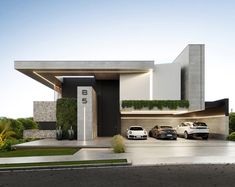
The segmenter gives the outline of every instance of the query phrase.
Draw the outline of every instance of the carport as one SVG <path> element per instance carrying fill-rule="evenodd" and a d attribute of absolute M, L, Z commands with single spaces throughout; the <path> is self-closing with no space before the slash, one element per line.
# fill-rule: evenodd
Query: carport
<path fill-rule="evenodd" d="M 145 111 L 136 113 L 132 112 L 127 113 L 123 112 L 121 114 L 121 131 L 122 135 L 126 136 L 126 129 L 133 125 L 139 125 L 145 128 L 145 130 L 149 132 L 155 125 L 169 125 L 175 127 L 183 122 L 188 121 L 201 121 L 207 124 L 209 128 L 209 138 L 216 139 L 220 139 L 225 140 L 229 133 L 229 120 L 228 103 L 228 99 L 224 99 L 211 102 L 205 102 L 205 110 L 181 113 L 174 113 L 172 110 L 172 113 L 168 113 L 164 114 L 164 110 L 161 114 L 157 113 L 154 114 L 151 110 L 149 113 Z"/>

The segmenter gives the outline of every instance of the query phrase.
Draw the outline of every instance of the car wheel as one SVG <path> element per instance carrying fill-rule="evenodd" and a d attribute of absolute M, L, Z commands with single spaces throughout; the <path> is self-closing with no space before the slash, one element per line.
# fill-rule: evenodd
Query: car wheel
<path fill-rule="evenodd" d="M 177 138 L 174 138 L 174 140 L 177 140 Z"/>
<path fill-rule="evenodd" d="M 184 133 L 184 138 L 187 139 L 189 138 L 189 136 L 186 130 Z"/>
<path fill-rule="evenodd" d="M 149 135 L 149 137 L 152 137 L 152 132 L 150 130 Z"/>

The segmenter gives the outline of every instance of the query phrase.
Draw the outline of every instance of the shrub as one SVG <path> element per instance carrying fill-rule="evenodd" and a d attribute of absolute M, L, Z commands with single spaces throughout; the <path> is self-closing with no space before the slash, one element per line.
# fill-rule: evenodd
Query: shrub
<path fill-rule="evenodd" d="M 17 121 L 21 122 L 25 130 L 26 129 L 38 129 L 38 124 L 32 119 L 34 118 L 18 118 Z"/>
<path fill-rule="evenodd" d="M 15 132 L 11 130 L 10 126 L 10 122 L 8 121 L 2 121 L 4 120 L 0 121 L 0 148 L 4 145 L 7 139 L 14 136 L 15 134 Z"/>
<path fill-rule="evenodd" d="M 15 132 L 15 136 L 13 136 L 17 139 L 22 139 L 23 137 L 23 132 L 24 128 L 21 122 L 18 121 L 13 119 L 8 118 L 9 122 L 10 120 L 10 125 L 11 129 Z"/>
<path fill-rule="evenodd" d="M 150 110 L 156 107 L 161 110 L 164 108 L 162 107 L 166 107 L 173 110 L 177 109 L 179 107 L 184 108 L 188 108 L 189 106 L 189 101 L 187 100 L 123 100 L 122 103 L 122 108 L 128 108 L 133 107 L 135 109 L 141 109 L 146 107 L 147 108 Z"/>
<path fill-rule="evenodd" d="M 76 139 L 77 123 L 77 99 L 71 98 L 62 98 L 57 100 L 57 104 L 56 108 L 57 108 L 56 112 L 57 124 L 57 130 L 59 127 L 60 126 L 62 130 L 62 134 L 63 138 L 68 138 L 68 130 L 69 130 L 71 126 L 74 130 L 75 137 Z"/>
<path fill-rule="evenodd" d="M 12 151 L 13 150 L 12 145 L 14 145 L 18 143 L 19 142 L 15 139 L 7 139 L 4 143 L 2 147 L 1 148 L 2 151 Z"/>
<path fill-rule="evenodd" d="M 9 151 L 16 150 L 11 146 L 18 144 L 23 143 L 26 141 L 23 139 L 19 139 L 9 138 L 11 139 L 7 139 L 4 144 L 1 148 L 2 151 Z"/>
<path fill-rule="evenodd" d="M 235 131 L 235 113 L 230 113 L 229 116 L 229 131 L 231 132 Z"/>
<path fill-rule="evenodd" d="M 235 132 L 232 132 L 232 134 L 231 132 L 227 138 L 228 140 L 235 141 Z"/>
<path fill-rule="evenodd" d="M 10 118 L 2 117 L 4 118 L 0 118 L 0 123 L 9 123 L 10 129 L 15 132 L 14 138 L 15 137 L 16 139 L 20 139 L 23 138 L 23 132 L 24 128 L 21 122 L 18 121 Z"/>
<path fill-rule="evenodd" d="M 115 135 L 112 139 L 112 143 L 113 151 L 116 153 L 124 153 L 125 151 L 125 147 L 124 138 L 120 135 Z"/>

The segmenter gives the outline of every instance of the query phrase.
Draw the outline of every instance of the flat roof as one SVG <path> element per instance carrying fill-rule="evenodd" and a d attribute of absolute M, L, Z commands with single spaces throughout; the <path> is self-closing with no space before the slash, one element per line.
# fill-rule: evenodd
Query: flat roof
<path fill-rule="evenodd" d="M 56 78 L 65 76 L 67 77 L 72 76 L 93 76 L 97 79 L 118 79 L 120 74 L 131 73 L 145 73 L 154 68 L 154 61 L 150 60 L 142 61 L 135 60 L 121 61 L 112 61 L 107 60 L 103 61 L 15 61 L 14 64 L 15 69 L 19 71 L 41 83 L 57 91 L 61 90 L 61 79 Z"/>

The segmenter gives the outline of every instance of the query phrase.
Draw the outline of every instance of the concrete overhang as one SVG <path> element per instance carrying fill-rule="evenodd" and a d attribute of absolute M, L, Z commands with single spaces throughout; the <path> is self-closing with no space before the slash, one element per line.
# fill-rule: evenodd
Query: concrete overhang
<path fill-rule="evenodd" d="M 56 77 L 71 76 L 93 76 L 97 79 L 118 79 L 120 74 L 141 73 L 145 73 L 150 71 L 148 70 L 154 69 L 154 61 L 15 61 L 15 69 L 19 71 L 41 83 L 59 92 L 60 92 L 61 88 L 61 81 Z"/>

